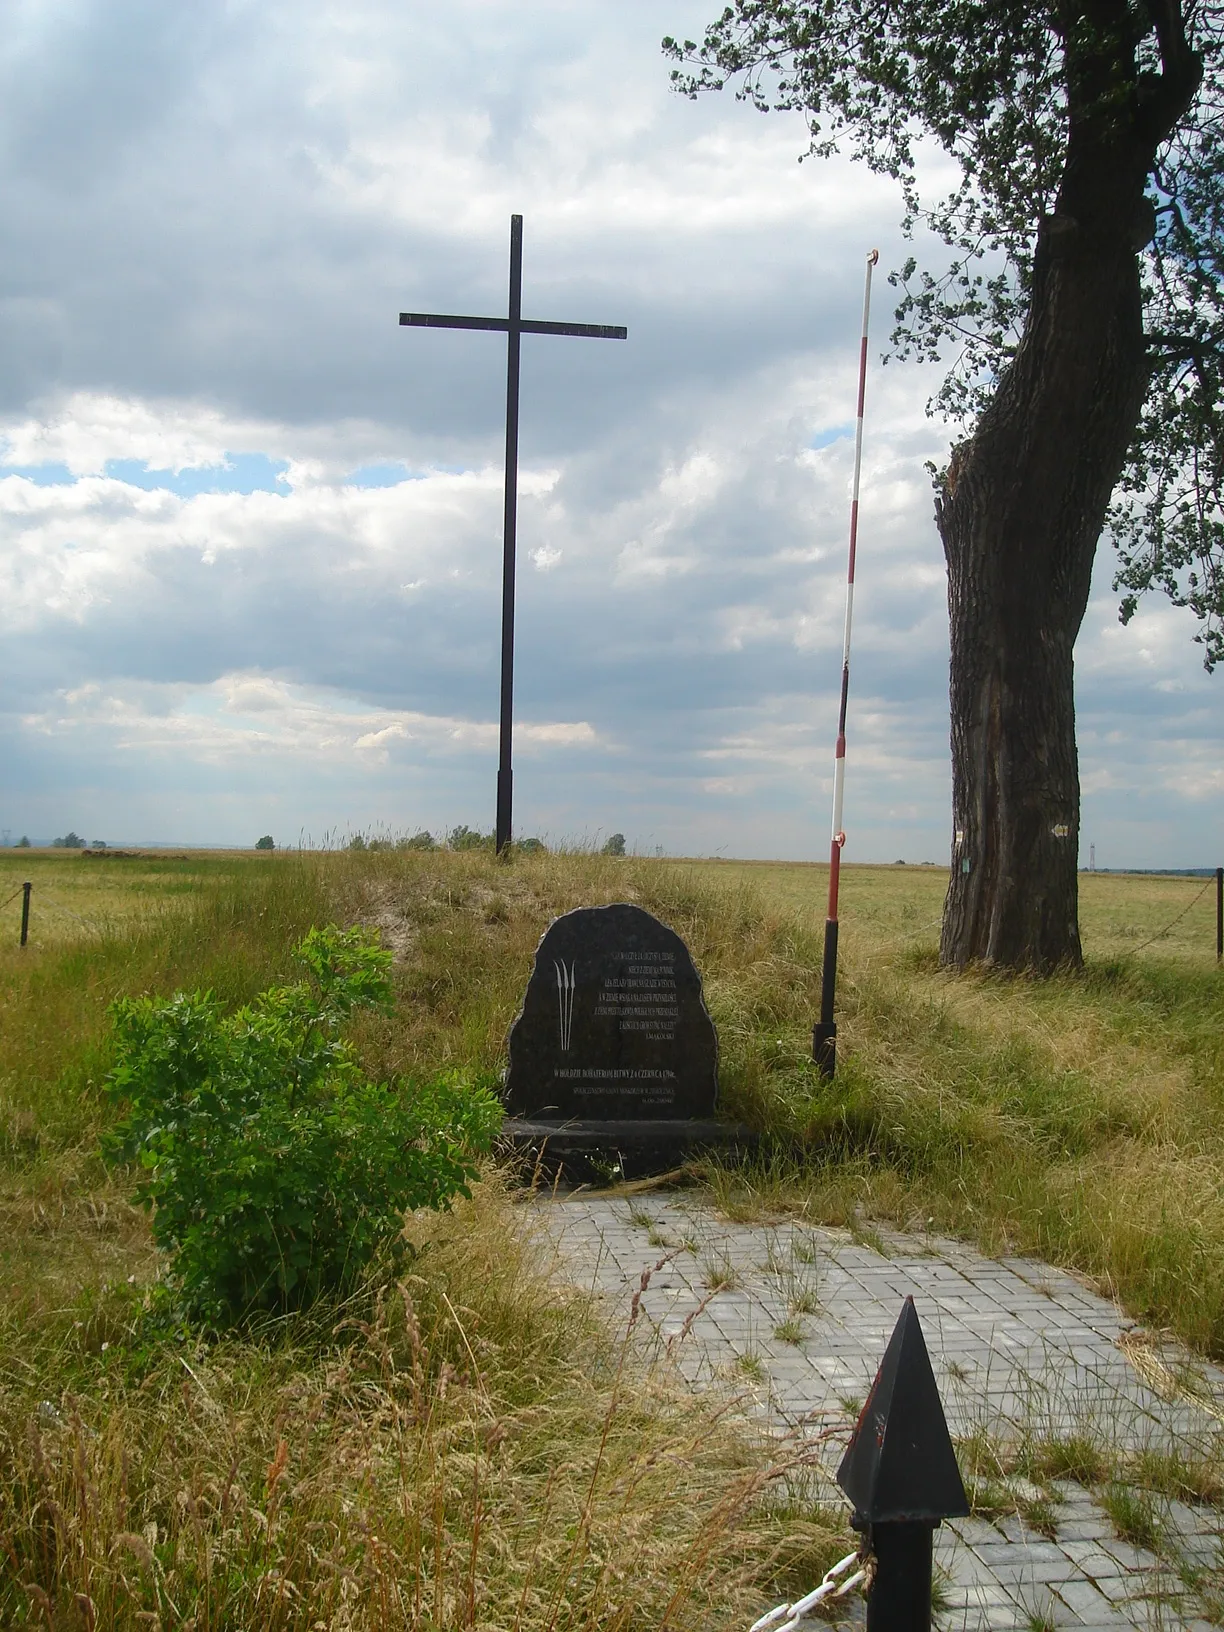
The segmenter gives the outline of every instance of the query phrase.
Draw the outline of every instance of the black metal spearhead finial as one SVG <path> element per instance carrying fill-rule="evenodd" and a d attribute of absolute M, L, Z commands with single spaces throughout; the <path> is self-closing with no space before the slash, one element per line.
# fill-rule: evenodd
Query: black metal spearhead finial
<path fill-rule="evenodd" d="M 907 1297 L 836 1477 L 852 1504 L 858 1519 L 872 1526 L 914 1522 L 936 1524 L 946 1518 L 967 1516 L 970 1511 L 925 1342 L 911 1295 Z"/>

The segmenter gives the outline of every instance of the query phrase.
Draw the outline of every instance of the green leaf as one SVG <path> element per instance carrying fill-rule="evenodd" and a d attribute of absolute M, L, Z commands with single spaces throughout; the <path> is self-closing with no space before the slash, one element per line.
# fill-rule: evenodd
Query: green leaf
<path fill-rule="evenodd" d="M 226 1015 L 210 993 L 119 1000 L 111 1010 L 115 1056 L 105 1086 L 123 1113 L 104 1143 L 110 1159 L 136 1161 L 136 1198 L 152 1212 L 153 1237 L 170 1258 L 172 1276 L 188 1309 L 215 1323 L 238 1320 L 258 1310 L 282 1310 L 352 1286 L 377 1252 L 400 1232 L 406 1210 L 446 1204 L 470 1184 L 500 1122 L 502 1109 L 489 1079 L 475 1081 L 458 1072 L 378 1084 L 367 1079 L 339 1027 L 353 1009 L 388 1004 L 390 956 L 369 931 L 312 930 L 297 950 L 311 981 L 265 991 L 255 1002 Z"/>

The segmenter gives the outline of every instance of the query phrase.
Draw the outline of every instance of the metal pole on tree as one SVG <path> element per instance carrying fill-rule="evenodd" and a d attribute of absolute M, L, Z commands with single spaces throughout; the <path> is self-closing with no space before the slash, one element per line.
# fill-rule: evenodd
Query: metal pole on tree
<path fill-rule="evenodd" d="M 872 272 L 878 261 L 878 250 L 873 249 L 867 256 L 861 334 L 843 650 L 838 727 L 835 752 L 833 806 L 828 899 L 822 973 L 821 1016 L 813 1031 L 813 1056 L 822 1075 L 832 1079 L 836 1064 L 836 1027 L 834 1012 L 838 934 L 838 901 L 841 851 L 846 838 L 842 827 L 850 646 L 851 642 L 868 339 Z"/>

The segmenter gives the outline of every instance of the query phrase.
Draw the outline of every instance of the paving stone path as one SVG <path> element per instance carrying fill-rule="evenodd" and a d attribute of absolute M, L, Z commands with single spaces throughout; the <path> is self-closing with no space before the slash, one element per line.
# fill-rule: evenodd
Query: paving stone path
<path fill-rule="evenodd" d="M 1115 1305 L 1085 1289 L 1073 1276 L 1027 1258 L 988 1259 L 955 1241 L 793 1224 L 735 1224 L 681 1191 L 625 1199 L 582 1192 L 539 1204 L 564 1274 L 599 1291 L 613 1320 L 623 1320 L 645 1270 L 653 1270 L 640 1304 L 655 1346 L 695 1387 L 733 1387 L 769 1431 L 810 1436 L 838 1424 L 821 1449 L 828 1500 L 843 1501 L 830 1479 L 907 1293 L 914 1295 L 952 1434 L 990 1447 L 1082 1436 L 1111 1453 L 1176 1452 L 1189 1459 L 1224 1455 L 1224 1372 L 1154 1348 Z M 1000 1473 L 992 1488 L 968 1481 L 976 1504 L 1000 1515 L 945 1523 L 935 1534 L 944 1606 L 937 1623 L 950 1632 L 1044 1632 L 1048 1627 L 1208 1629 L 1224 1611 L 1224 1515 L 1216 1508 L 1186 1504 L 1160 1492 L 1138 1496 L 1140 1514 L 1155 1518 L 1162 1541 L 1156 1551 L 1122 1541 L 1097 1492 L 1065 1479 L 1034 1483 Z M 863 1616 L 860 1599 L 848 1618 Z"/>

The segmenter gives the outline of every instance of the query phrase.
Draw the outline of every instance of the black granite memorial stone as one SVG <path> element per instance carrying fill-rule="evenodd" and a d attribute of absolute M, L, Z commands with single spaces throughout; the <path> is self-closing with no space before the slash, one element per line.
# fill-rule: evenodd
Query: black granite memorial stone
<path fill-rule="evenodd" d="M 712 1120 L 718 1093 L 718 1038 L 702 998 L 702 981 L 680 936 L 640 907 L 581 907 L 553 921 L 539 946 L 521 1011 L 510 1033 L 506 1094 L 508 1138 L 529 1141 L 550 1136 L 557 1149 L 650 1149 L 672 1155 L 735 1133 Z"/>
<path fill-rule="evenodd" d="M 643 909 L 628 903 L 575 910 L 553 921 L 539 945 L 522 1010 L 510 1033 L 507 1103 L 512 1116 L 554 1122 L 665 1122 L 711 1118 L 717 1098 L 717 1037 L 703 1000 L 700 978 L 682 938 Z"/>

